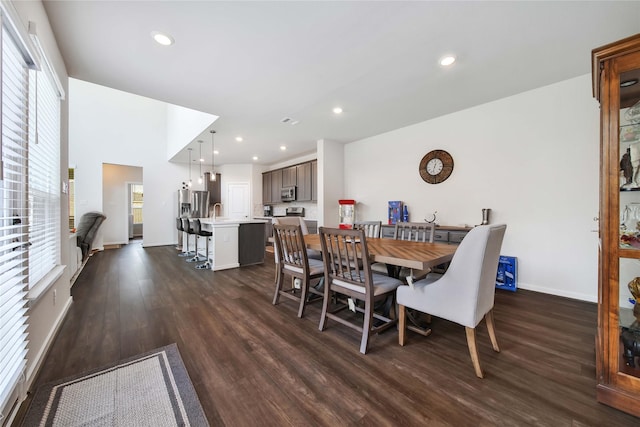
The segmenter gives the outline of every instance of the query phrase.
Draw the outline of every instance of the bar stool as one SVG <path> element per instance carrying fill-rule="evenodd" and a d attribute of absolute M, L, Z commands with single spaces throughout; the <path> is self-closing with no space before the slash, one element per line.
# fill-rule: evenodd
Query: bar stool
<path fill-rule="evenodd" d="M 183 220 L 177 216 L 176 221 L 176 227 L 179 233 L 185 232 L 185 230 L 183 227 Z M 193 255 L 193 252 L 189 251 L 188 242 L 188 238 L 187 241 L 187 250 L 179 253 L 178 256 L 181 257 L 185 257 Z"/>
<path fill-rule="evenodd" d="M 202 264 L 197 265 L 196 269 L 211 269 L 211 264 L 209 261 L 209 239 L 212 235 L 212 231 L 207 231 L 202 229 L 200 220 L 196 218 L 193 222 L 193 230 L 196 236 L 196 251 L 197 249 L 197 243 L 198 237 L 206 237 L 206 250 L 205 255 L 206 262 Z"/>
<path fill-rule="evenodd" d="M 183 218 L 182 221 L 184 231 L 187 233 L 187 248 L 189 248 L 189 236 L 196 234 L 193 228 L 189 219 L 187 218 Z M 193 257 L 186 260 L 188 262 L 197 262 L 204 261 L 204 259 L 200 258 L 198 252 L 198 240 L 196 235 L 195 248 L 195 253 Z"/>

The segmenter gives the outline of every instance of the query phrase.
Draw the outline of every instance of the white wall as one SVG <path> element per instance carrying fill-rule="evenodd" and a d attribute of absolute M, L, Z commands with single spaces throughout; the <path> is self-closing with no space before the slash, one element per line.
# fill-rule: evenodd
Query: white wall
<path fill-rule="evenodd" d="M 169 160 L 184 148 L 189 143 L 193 140 L 205 129 L 217 120 L 218 116 L 170 104 L 166 104 L 167 108 L 166 135 L 167 133 L 167 160 Z M 202 139 L 206 142 L 210 141 Z"/>
<path fill-rule="evenodd" d="M 105 245 L 116 244 L 127 244 L 129 241 L 129 192 L 128 183 L 143 183 L 143 169 L 139 167 L 109 164 L 103 164 L 103 185 L 102 189 L 103 205 L 103 212 L 109 220 L 104 222 L 101 228 L 103 239 Z"/>
<path fill-rule="evenodd" d="M 409 205 L 410 220 L 422 221 L 425 215 L 438 210 L 437 222 L 446 225 L 478 224 L 481 220 L 481 208 L 492 208 L 491 223 L 508 223 L 502 254 L 519 257 L 519 287 L 590 301 L 597 301 L 597 235 L 594 217 L 598 216 L 599 162 L 599 112 L 597 102 L 592 98 L 590 76 L 586 75 L 349 144 L 345 146 L 345 197 L 356 199 L 358 218 L 362 220 L 385 220 L 388 200 L 401 200 Z M 434 149 L 444 149 L 452 155 L 455 165 L 451 178 L 437 186 L 424 183 L 418 173 L 419 162 L 424 155 Z"/>
<path fill-rule="evenodd" d="M 104 211 L 102 196 L 102 163 L 108 163 L 142 167 L 144 171 L 145 200 L 143 214 L 145 219 L 143 245 L 150 246 L 176 244 L 175 217 L 177 213 L 177 191 L 188 177 L 188 166 L 169 163 L 166 158 L 167 128 L 167 104 L 161 102 L 70 78 L 69 89 L 73 101 L 70 106 L 69 162 L 75 165 L 76 212 L 78 218 L 87 211 Z M 103 242 L 97 241 L 94 246 L 98 246 Z"/>
<path fill-rule="evenodd" d="M 349 194 L 349 189 L 347 185 L 348 176 L 346 174 L 346 169 L 351 169 L 351 165 L 345 160 L 346 147 L 342 144 L 326 140 L 320 140 L 317 142 L 318 158 L 318 212 L 317 214 L 318 226 L 337 227 L 339 224 L 339 205 L 338 200 L 346 198 L 352 198 Z M 365 167 L 366 163 L 358 160 L 358 163 Z"/>

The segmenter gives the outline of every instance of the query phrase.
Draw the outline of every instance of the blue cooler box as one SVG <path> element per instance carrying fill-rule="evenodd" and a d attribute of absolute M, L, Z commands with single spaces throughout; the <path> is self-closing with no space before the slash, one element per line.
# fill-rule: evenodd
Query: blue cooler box
<path fill-rule="evenodd" d="M 517 290 L 517 257 L 500 256 L 499 261 L 496 280 L 496 288 L 508 290 L 514 292 Z"/>

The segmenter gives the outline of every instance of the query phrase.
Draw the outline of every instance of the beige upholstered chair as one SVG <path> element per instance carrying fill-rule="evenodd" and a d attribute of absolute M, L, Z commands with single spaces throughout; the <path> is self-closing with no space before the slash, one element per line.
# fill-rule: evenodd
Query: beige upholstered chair
<path fill-rule="evenodd" d="M 320 238 L 324 260 L 325 280 L 323 306 L 319 329 L 324 330 L 328 318 L 361 332 L 360 352 L 365 354 L 368 348 L 369 337 L 396 324 L 398 321 L 374 312 L 374 304 L 389 297 L 393 298 L 396 288 L 403 284 L 400 280 L 371 272 L 370 264 L 365 232 L 361 230 L 349 230 L 320 227 Z M 363 324 L 351 322 L 348 318 L 337 314 L 349 306 L 340 302 L 329 311 L 330 296 L 333 293 L 364 302 L 364 309 L 352 303 L 351 309 L 364 314 Z M 383 324 L 374 327 L 374 318 Z"/>
<path fill-rule="evenodd" d="M 447 271 L 442 276 L 428 277 L 407 286 L 403 286 L 397 289 L 397 299 L 399 306 L 400 333 L 399 344 L 404 346 L 406 339 L 405 307 L 448 320 L 465 326 L 468 346 L 476 375 L 482 379 L 483 373 L 480 367 L 475 335 L 475 329 L 484 316 L 493 348 L 497 352 L 499 352 L 493 318 L 493 311 L 495 291 L 495 282 L 501 246 L 507 225 L 487 225 L 476 227 L 469 232 L 459 246 Z"/>
<path fill-rule="evenodd" d="M 309 292 L 321 296 L 322 292 L 316 290 L 310 286 L 312 280 L 318 279 L 322 279 L 324 275 L 324 266 L 322 261 L 308 258 L 302 230 L 300 225 L 286 225 L 274 224 L 274 238 L 278 252 L 279 262 L 277 265 L 279 272 L 277 275 L 276 288 L 273 301 L 274 306 L 278 303 L 281 295 L 299 302 L 298 317 L 302 317 L 308 300 Z M 301 283 L 299 291 L 293 286 L 288 289 L 283 289 L 284 276 L 286 275 L 300 279 Z"/>

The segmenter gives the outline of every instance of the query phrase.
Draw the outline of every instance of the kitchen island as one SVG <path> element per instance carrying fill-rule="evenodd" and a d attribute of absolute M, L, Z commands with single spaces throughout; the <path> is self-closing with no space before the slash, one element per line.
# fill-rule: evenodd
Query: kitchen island
<path fill-rule="evenodd" d="M 203 230 L 212 232 L 209 242 L 209 259 L 213 271 L 240 267 L 264 262 L 265 233 L 264 229 L 266 220 L 200 218 L 201 225 Z M 205 251 L 206 243 L 203 237 L 199 237 L 198 248 L 202 255 Z M 190 250 L 195 250 L 195 238 L 190 237 Z"/>

